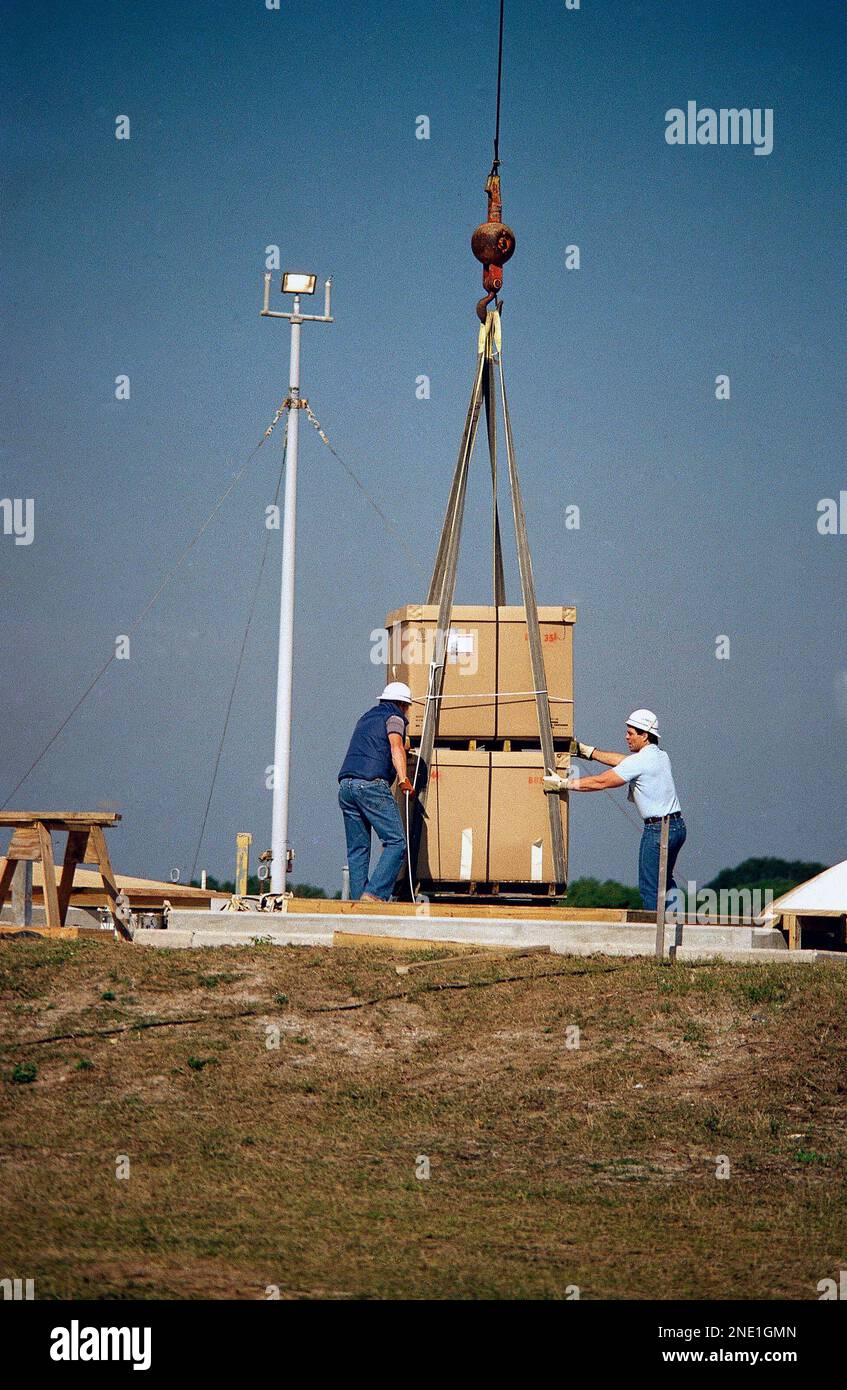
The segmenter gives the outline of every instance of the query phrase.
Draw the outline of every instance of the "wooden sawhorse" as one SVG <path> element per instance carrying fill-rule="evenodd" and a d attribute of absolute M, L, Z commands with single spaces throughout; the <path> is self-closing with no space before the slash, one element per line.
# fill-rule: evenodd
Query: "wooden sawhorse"
<path fill-rule="evenodd" d="M 6 857 L 0 859 L 0 911 L 9 893 L 15 871 L 20 861 L 40 862 L 42 866 L 43 895 L 47 927 L 63 927 L 65 923 L 77 865 L 91 865 L 98 867 L 102 881 L 105 906 L 110 908 L 122 933 L 131 939 L 132 934 L 125 920 L 127 913 L 118 902 L 119 891 L 116 884 L 105 841 L 104 828 L 121 821 L 119 813 L 60 812 L 0 812 L 0 828 L 12 828 L 13 834 Z M 67 841 L 60 879 L 58 884 L 51 835 L 53 831 L 67 832 Z"/>

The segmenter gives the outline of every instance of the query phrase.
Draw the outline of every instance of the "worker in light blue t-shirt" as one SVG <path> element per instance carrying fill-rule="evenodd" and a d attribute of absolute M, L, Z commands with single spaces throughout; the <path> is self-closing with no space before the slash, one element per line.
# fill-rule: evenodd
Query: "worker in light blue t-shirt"
<path fill-rule="evenodd" d="M 669 757 L 659 746 L 658 719 L 652 711 L 638 708 L 626 720 L 626 739 L 630 754 L 602 750 L 583 743 L 577 744 L 578 756 L 606 764 L 613 769 L 602 774 L 566 781 L 554 774 L 544 777 L 545 790 L 552 792 L 564 790 L 583 792 L 598 791 L 629 785 L 629 793 L 644 821 L 639 857 L 639 889 L 645 910 L 655 911 L 658 902 L 661 822 L 664 816 L 669 816 L 668 857 L 666 894 L 678 900 L 680 895 L 673 877 L 675 862 L 686 837 L 686 829 L 675 788 Z"/>

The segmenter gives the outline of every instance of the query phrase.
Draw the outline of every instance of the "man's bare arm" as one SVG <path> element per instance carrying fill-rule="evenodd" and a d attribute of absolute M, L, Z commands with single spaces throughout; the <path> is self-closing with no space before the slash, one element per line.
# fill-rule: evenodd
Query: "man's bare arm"
<path fill-rule="evenodd" d="M 399 733 L 389 733 L 389 739 L 392 761 L 400 782 L 407 780 L 407 757 L 403 739 Z"/>
<path fill-rule="evenodd" d="M 606 751 L 595 748 L 593 755 L 593 759 L 609 766 L 614 767 L 624 759 L 628 754 L 612 751 Z"/>
<path fill-rule="evenodd" d="M 577 779 L 568 786 L 570 791 L 596 791 L 626 785 L 626 781 L 613 771 L 610 771 L 599 775 Z"/>

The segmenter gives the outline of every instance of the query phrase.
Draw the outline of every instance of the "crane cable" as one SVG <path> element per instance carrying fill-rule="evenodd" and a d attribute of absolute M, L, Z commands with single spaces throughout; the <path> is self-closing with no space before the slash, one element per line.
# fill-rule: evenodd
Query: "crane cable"
<path fill-rule="evenodd" d="M 164 590 L 181 567 L 191 551 L 243 477 L 249 466 L 273 430 L 284 410 L 284 405 L 279 407 L 271 423 L 240 469 L 192 538 L 185 547 L 176 562 L 166 574 L 148 602 L 128 628 L 125 636 L 130 637 L 153 607 Z M 117 649 L 99 669 L 65 718 L 57 728 L 2 804 L 1 809 L 6 809 L 10 802 L 62 733 L 76 713 L 117 658 Z"/>
<path fill-rule="evenodd" d="M 315 429 L 321 440 L 362 493 L 382 522 L 387 531 L 395 538 L 413 567 L 423 570 L 420 560 L 408 547 L 401 533 L 371 495 L 357 474 L 336 450 L 308 403 L 305 399 L 302 404 L 308 419 Z"/>
<path fill-rule="evenodd" d="M 499 152 L 499 142 L 503 51 L 504 7 L 504 0 L 500 0 L 499 23 L 498 56 L 497 89 L 496 96 L 496 114 L 494 144 L 494 155 L 492 172 L 496 172 L 500 165 Z"/>
<path fill-rule="evenodd" d="M 270 546 L 272 528 L 267 527 L 266 534 L 254 590 L 238 657 L 212 774 L 211 782 L 189 876 L 189 883 L 193 882 L 209 815 L 221 759 L 230 721 L 236 690 L 257 604 L 262 579 Z M 288 423 L 287 418 L 283 436 L 282 462 L 272 506 L 277 507 L 287 461 Z"/>
<path fill-rule="evenodd" d="M 200 539 L 243 477 L 255 457 L 273 431 L 289 404 L 287 399 L 277 409 L 268 427 L 231 482 L 162 580 L 150 599 L 128 628 L 125 635 L 131 637 L 158 600 L 165 589 L 183 565 L 192 549 Z M 115 650 L 98 670 L 77 700 L 0 806 L 0 810 L 5 810 L 32 773 L 41 762 L 103 677 L 118 658 Z M 403 541 L 401 535 L 370 494 L 364 484 L 319 430 L 323 441 L 365 496 L 387 529 L 399 543 L 413 564 L 419 564 Z"/>

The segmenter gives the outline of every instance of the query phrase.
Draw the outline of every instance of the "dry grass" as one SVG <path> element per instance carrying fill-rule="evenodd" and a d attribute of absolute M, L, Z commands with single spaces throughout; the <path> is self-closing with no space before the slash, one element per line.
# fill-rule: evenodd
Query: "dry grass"
<path fill-rule="evenodd" d="M 441 959 L 434 952 L 266 948 L 167 953 L 85 942 L 0 943 L 2 1276 L 35 1277 L 37 1297 L 262 1298 L 271 1284 L 285 1297 L 562 1297 L 575 1284 L 584 1298 L 817 1298 L 817 1280 L 835 1275 L 847 1256 L 844 1158 L 846 972 L 836 967 L 682 965 L 658 969 L 649 961 L 550 957 Z M 400 978 L 394 966 L 424 957 L 428 965 Z M 115 1179 L 117 1155 L 130 1158 L 130 1180 Z M 417 1155 L 430 1158 L 430 1180 L 415 1177 Z M 126 1029 L 46 1043 L 48 1035 Z M 719 1154 L 731 1160 L 729 1180 L 714 1177 Z M 266 1025 L 278 1025 L 281 1045 L 268 1049 Z M 582 1030 L 578 1050 L 565 1045 L 572 1025 Z M 202 1021 L 141 1029 L 164 1018 Z"/>

